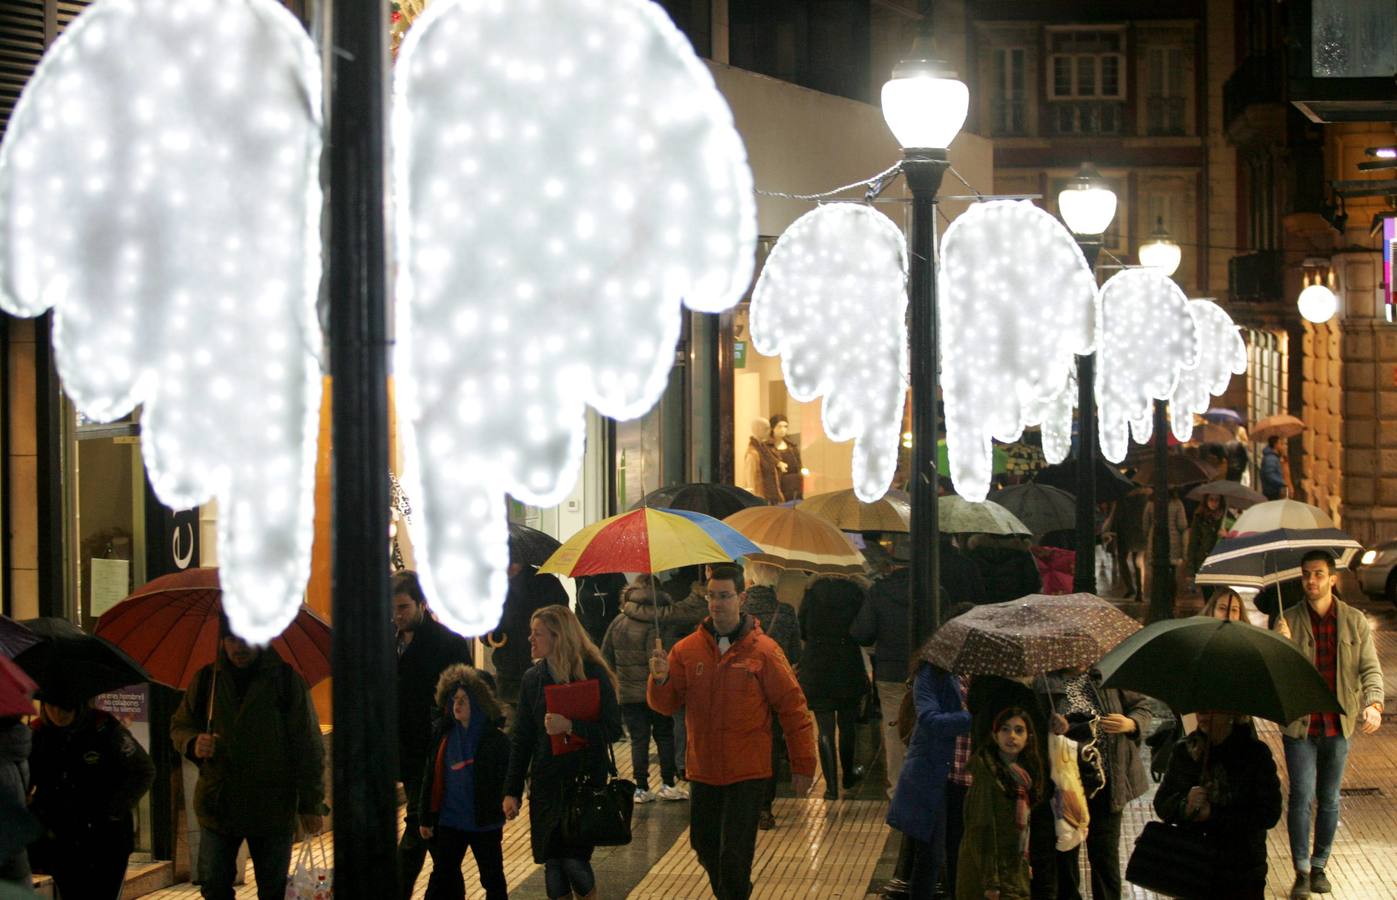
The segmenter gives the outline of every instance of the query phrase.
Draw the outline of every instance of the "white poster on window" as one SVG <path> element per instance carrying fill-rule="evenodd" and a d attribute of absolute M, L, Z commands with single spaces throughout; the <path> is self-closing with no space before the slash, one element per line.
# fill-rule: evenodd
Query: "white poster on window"
<path fill-rule="evenodd" d="M 91 562 L 90 583 L 90 614 L 94 617 L 100 616 L 127 596 L 130 582 L 130 564 L 128 560 L 93 558 Z"/>

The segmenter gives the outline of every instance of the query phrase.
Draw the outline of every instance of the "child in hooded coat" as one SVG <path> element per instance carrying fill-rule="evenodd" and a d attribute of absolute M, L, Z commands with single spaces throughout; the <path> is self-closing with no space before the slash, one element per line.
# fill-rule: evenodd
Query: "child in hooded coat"
<path fill-rule="evenodd" d="M 434 866 L 425 893 L 427 900 L 465 897 L 465 886 L 461 866 L 468 847 L 474 855 L 487 900 L 506 900 L 508 893 L 503 862 L 502 835 L 505 819 L 502 808 L 503 792 L 508 766 L 509 742 L 501 728 L 503 717 L 498 703 L 484 678 L 469 666 L 458 664 L 446 668 L 439 677 L 434 701 L 442 714 L 434 724 L 420 802 L 420 835 L 427 840 Z"/>

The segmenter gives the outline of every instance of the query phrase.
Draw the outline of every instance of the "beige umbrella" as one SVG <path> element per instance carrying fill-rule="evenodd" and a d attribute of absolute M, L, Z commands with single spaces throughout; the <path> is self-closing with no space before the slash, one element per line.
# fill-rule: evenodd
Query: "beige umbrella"
<path fill-rule="evenodd" d="M 1255 504 L 1242 513 L 1234 523 L 1232 531 L 1237 534 L 1264 532 L 1283 528 L 1304 530 L 1336 527 L 1331 518 L 1319 508 L 1293 500 L 1283 499 Z"/>
<path fill-rule="evenodd" d="M 872 503 L 861 502 L 852 489 L 816 494 L 799 503 L 796 508 L 803 512 L 820 517 L 832 523 L 841 530 L 856 532 L 910 532 L 910 506 L 906 501 L 887 495 Z"/>
<path fill-rule="evenodd" d="M 1266 417 L 1257 422 L 1250 432 L 1250 439 L 1256 442 L 1267 442 L 1273 435 L 1285 439 L 1294 437 L 1304 432 L 1306 426 L 1300 419 L 1291 415 L 1279 414 Z"/>
<path fill-rule="evenodd" d="M 824 519 L 796 509 L 783 507 L 755 507 L 744 509 L 726 518 L 722 521 L 761 547 L 762 553 L 748 554 L 747 559 L 769 563 L 785 569 L 797 569 L 818 574 L 861 574 L 865 568 L 863 557 L 840 529 Z"/>
<path fill-rule="evenodd" d="M 946 495 L 939 498 L 939 531 L 946 533 L 983 533 L 1005 535 L 1032 535 L 1031 529 L 1012 513 L 1001 505 L 992 501 L 972 503 L 956 495 Z"/>

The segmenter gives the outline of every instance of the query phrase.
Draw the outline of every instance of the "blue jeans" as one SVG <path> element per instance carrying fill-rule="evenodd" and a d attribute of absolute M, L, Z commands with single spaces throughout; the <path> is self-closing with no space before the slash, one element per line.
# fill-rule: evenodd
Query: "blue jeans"
<path fill-rule="evenodd" d="M 1338 824 L 1340 791 L 1348 749 L 1348 740 L 1342 736 L 1297 738 L 1283 737 L 1283 745 L 1289 779 L 1287 826 L 1294 869 L 1305 872 L 1326 866 Z M 1316 802 L 1313 853 L 1310 848 L 1310 805 Z"/>
<path fill-rule="evenodd" d="M 245 839 L 254 867 L 258 900 L 284 900 L 291 857 L 292 833 L 253 836 L 229 835 L 203 828 L 200 833 L 199 868 L 202 877 L 201 894 L 204 900 L 235 900 L 234 884 L 238 850 Z"/>

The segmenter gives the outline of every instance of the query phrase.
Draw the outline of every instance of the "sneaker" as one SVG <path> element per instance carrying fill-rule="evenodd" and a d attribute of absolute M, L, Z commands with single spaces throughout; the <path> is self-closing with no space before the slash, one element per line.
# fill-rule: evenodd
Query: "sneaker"
<path fill-rule="evenodd" d="M 664 785 L 655 793 L 660 799 L 668 801 L 680 801 L 689 799 L 689 793 L 676 785 Z"/>
<path fill-rule="evenodd" d="M 1311 870 L 1309 884 L 1311 891 L 1317 894 L 1326 894 L 1331 892 L 1331 886 L 1327 878 L 1324 867 L 1316 867 Z"/>
<path fill-rule="evenodd" d="M 893 878 L 883 884 L 879 890 L 879 895 L 890 900 L 905 900 L 909 896 L 910 886 L 905 880 L 897 878 Z"/>
<path fill-rule="evenodd" d="M 634 799 L 635 804 L 642 804 L 654 802 L 656 799 L 656 795 L 650 791 L 645 789 L 637 788 L 635 792 Z"/>
<path fill-rule="evenodd" d="M 1296 876 L 1290 894 L 1290 900 L 1306 900 L 1311 896 L 1310 883 L 1310 872 L 1297 871 Z"/>
<path fill-rule="evenodd" d="M 775 821 L 774 816 L 770 810 L 763 810 L 759 812 L 757 825 L 758 829 L 763 831 L 772 830 L 775 826 Z"/>

